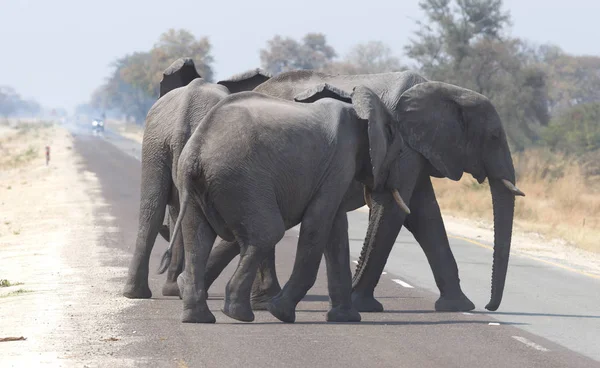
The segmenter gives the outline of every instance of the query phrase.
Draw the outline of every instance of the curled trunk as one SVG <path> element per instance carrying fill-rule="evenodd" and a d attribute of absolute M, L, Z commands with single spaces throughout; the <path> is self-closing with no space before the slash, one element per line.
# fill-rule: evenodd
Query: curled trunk
<path fill-rule="evenodd" d="M 507 273 L 511 242 L 515 198 L 513 194 L 507 189 L 502 181 L 498 179 L 489 179 L 493 204 L 494 224 L 494 248 L 492 272 L 491 299 L 485 308 L 491 311 L 497 310 L 501 302 Z"/>

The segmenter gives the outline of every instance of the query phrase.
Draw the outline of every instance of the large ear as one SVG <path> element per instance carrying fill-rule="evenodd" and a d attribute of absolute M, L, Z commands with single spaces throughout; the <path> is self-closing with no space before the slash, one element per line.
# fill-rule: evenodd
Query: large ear
<path fill-rule="evenodd" d="M 404 145 L 402 138 L 400 134 L 395 134 L 396 128 L 393 117 L 387 108 L 376 94 L 371 90 L 363 85 L 355 87 L 351 96 L 354 108 L 359 118 L 368 121 L 368 127 L 369 149 L 375 190 L 380 190 L 386 179 L 390 162 L 399 154 Z M 399 152 L 390 152 L 392 147 Z"/>
<path fill-rule="evenodd" d="M 159 98 L 174 89 L 188 85 L 193 80 L 197 78 L 201 78 L 197 71 L 194 63 L 191 58 L 179 58 L 174 62 L 163 72 L 163 76 L 160 85 L 160 94 Z"/>
<path fill-rule="evenodd" d="M 409 89 L 402 94 L 396 108 L 397 118 L 400 123 L 401 132 L 407 144 L 420 153 L 429 161 L 441 176 L 454 180 L 458 180 L 462 177 L 466 156 L 467 140 L 466 136 L 468 127 L 465 120 L 464 107 L 475 102 L 479 95 L 472 91 L 452 85 L 440 82 L 424 82 Z"/>
<path fill-rule="evenodd" d="M 261 84 L 269 80 L 272 76 L 271 74 L 259 68 L 257 68 L 233 76 L 227 79 L 216 82 L 222 85 L 229 89 L 230 93 L 235 93 L 243 91 L 251 91 Z"/>
<path fill-rule="evenodd" d="M 300 93 L 294 97 L 294 101 L 299 102 L 307 103 L 311 103 L 323 98 L 331 98 L 339 100 L 344 102 L 351 103 L 352 101 L 351 94 L 338 88 L 337 88 L 326 83 L 323 83 L 308 89 Z"/>

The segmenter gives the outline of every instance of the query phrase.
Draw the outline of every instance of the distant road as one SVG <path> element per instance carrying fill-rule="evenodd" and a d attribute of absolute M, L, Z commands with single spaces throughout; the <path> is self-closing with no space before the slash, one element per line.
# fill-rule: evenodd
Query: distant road
<path fill-rule="evenodd" d="M 167 366 L 246 367 L 600 367 L 600 280 L 516 255 L 512 255 L 504 299 L 498 312 L 486 312 L 483 308 L 489 297 L 492 252 L 486 246 L 452 238 L 451 245 L 458 262 L 463 290 L 479 308 L 472 313 L 437 313 L 432 310 L 438 293 L 423 253 L 410 234 L 403 229 L 375 293 L 387 310 L 383 313 L 362 313 L 363 322 L 356 324 L 328 324 L 324 322 L 328 302 L 323 261 L 317 283 L 298 307 L 297 324 L 282 324 L 267 312 L 256 312 L 256 321 L 250 324 L 240 323 L 224 316 L 220 311 L 224 287 L 237 262 L 229 266 L 211 289 L 209 305 L 217 318 L 217 325 L 180 324 L 181 303 L 179 299 L 160 296 L 164 276 L 154 273 L 167 243 L 158 239 L 151 261 L 150 285 L 154 294 L 153 299 L 144 301 L 121 316 L 124 331 L 136 331 L 139 342 L 123 347 L 115 356 Z M 77 152 L 83 156 L 87 170 L 96 173 L 102 185 L 104 197 L 120 227 L 115 240 L 108 234 L 105 246 L 121 248 L 131 254 L 137 229 L 140 168 L 140 145 L 107 130 L 103 137 L 91 136 L 89 130 L 74 128 Z M 286 281 L 292 268 L 298 231 L 291 228 L 277 248 L 277 265 L 281 283 Z M 349 214 L 352 259 L 357 260 L 366 229 L 367 214 L 358 210 Z"/>

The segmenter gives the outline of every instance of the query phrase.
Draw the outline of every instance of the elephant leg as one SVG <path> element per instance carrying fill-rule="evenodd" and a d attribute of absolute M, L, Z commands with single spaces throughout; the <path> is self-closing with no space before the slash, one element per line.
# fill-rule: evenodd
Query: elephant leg
<path fill-rule="evenodd" d="M 435 195 L 430 177 L 423 177 L 418 184 L 411 199 L 411 213 L 404 224 L 413 235 L 422 248 L 426 256 L 433 273 L 436 284 L 440 292 L 440 297 L 435 304 L 436 311 L 467 311 L 472 310 L 476 307 L 465 295 L 461 290 L 457 264 L 451 250 L 441 214 Z"/>
<path fill-rule="evenodd" d="M 281 321 L 291 323 L 295 321 L 295 310 L 297 305 L 316 281 L 318 270 L 325 246 L 340 202 L 342 198 L 334 198 L 336 191 L 329 188 L 321 188 L 314 200 L 308 207 L 303 217 L 299 236 L 295 261 L 291 276 L 280 293 L 269 302 L 268 311 Z"/>
<path fill-rule="evenodd" d="M 149 263 L 150 256 L 157 236 L 165 216 L 165 211 L 170 193 L 171 187 L 170 171 L 164 162 L 149 162 L 143 155 L 142 168 L 141 192 L 138 231 L 134 253 L 129 267 L 127 279 L 123 294 L 126 298 L 150 298 L 152 294 L 148 285 Z"/>
<path fill-rule="evenodd" d="M 222 308 L 223 313 L 232 318 L 246 322 L 250 322 L 254 320 L 254 315 L 250 301 L 252 285 L 256 277 L 259 265 L 268 254 L 283 237 L 285 233 L 285 226 L 280 216 L 273 211 L 266 216 L 255 214 L 255 221 L 260 224 L 261 231 L 254 231 L 247 229 L 235 232 L 236 234 L 249 234 L 243 237 L 236 237 L 240 248 L 240 259 L 237 267 L 226 287 L 224 307 Z"/>
<path fill-rule="evenodd" d="M 174 243 L 172 253 L 171 263 L 170 263 L 167 274 L 167 280 L 163 286 L 162 293 L 163 296 L 180 296 L 180 292 L 177 283 L 177 279 L 183 270 L 184 260 L 184 251 L 183 238 L 180 236 Z M 169 228 L 174 229 L 176 220 L 178 215 L 178 210 L 173 206 L 169 206 Z"/>
<path fill-rule="evenodd" d="M 327 321 L 331 321 L 344 322 L 353 321 L 357 322 L 361 320 L 361 316 L 352 303 L 351 294 L 352 274 L 350 268 L 348 229 L 348 222 L 346 212 L 338 212 L 332 226 L 328 242 L 325 247 L 325 257 L 327 269 L 328 290 L 331 303 L 331 307 L 327 314 Z"/>
<path fill-rule="evenodd" d="M 240 252 L 240 248 L 237 241 L 231 241 L 221 240 L 212 250 L 210 254 L 207 266 L 205 280 L 206 289 L 209 290 L 211 286 L 225 268 Z"/>
<path fill-rule="evenodd" d="M 216 238 L 216 234 L 209 224 L 204 214 L 196 203 L 189 203 L 188 208 L 182 222 L 182 227 L 184 242 L 185 258 L 185 266 L 177 281 L 180 288 L 180 291 L 183 302 L 183 309 L 182 322 L 189 323 L 214 323 L 216 320 L 214 315 L 210 311 L 207 304 L 207 295 L 204 281 L 207 261 L 214 242 Z"/>
<path fill-rule="evenodd" d="M 267 255 L 259 265 L 257 274 L 252 286 L 251 299 L 252 310 L 267 310 L 268 302 L 280 292 L 281 288 L 277 278 L 275 262 L 275 248 L 267 250 Z"/>

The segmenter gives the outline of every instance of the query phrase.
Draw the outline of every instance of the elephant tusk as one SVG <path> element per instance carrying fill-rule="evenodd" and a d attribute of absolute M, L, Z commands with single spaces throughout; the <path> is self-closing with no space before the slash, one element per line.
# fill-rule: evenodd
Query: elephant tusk
<path fill-rule="evenodd" d="M 505 179 L 502 179 L 503 184 L 516 196 L 525 196 L 525 194 L 520 190 L 512 183 L 509 181 Z"/>
<path fill-rule="evenodd" d="M 409 214 L 411 213 L 410 210 L 402 198 L 399 193 L 395 188 L 392 192 L 394 198 L 396 202 L 402 210 Z"/>
<path fill-rule="evenodd" d="M 371 194 L 367 187 L 365 185 L 364 187 L 364 198 L 365 202 L 369 209 L 373 208 L 372 207 L 372 201 Z"/>

